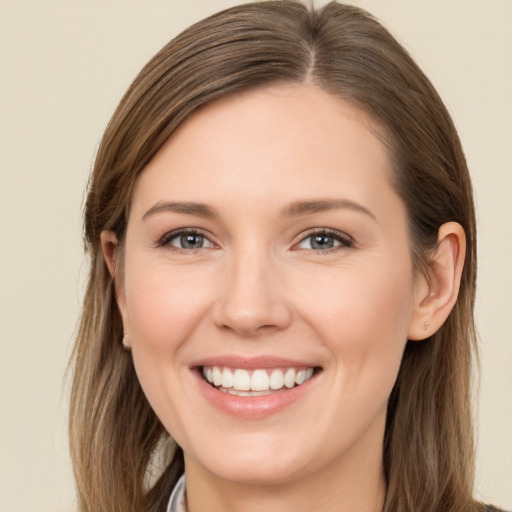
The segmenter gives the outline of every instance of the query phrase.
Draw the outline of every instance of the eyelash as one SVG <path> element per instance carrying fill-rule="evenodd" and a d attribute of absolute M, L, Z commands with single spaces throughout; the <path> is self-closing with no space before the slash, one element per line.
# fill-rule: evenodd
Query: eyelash
<path fill-rule="evenodd" d="M 326 249 L 302 249 L 304 250 L 313 251 L 318 254 L 324 254 L 333 252 L 339 250 L 350 248 L 354 246 L 354 240 L 346 234 L 336 230 L 325 228 L 320 229 L 316 228 L 304 233 L 302 233 L 297 241 L 294 245 L 295 246 L 305 241 L 314 237 L 322 237 L 331 238 L 340 243 L 337 246 Z"/>
<path fill-rule="evenodd" d="M 157 242 L 157 247 L 166 247 L 175 252 L 191 254 L 190 253 L 201 249 L 210 248 L 214 245 L 206 233 L 201 230 L 192 228 L 174 231 L 164 234 Z M 350 236 L 338 231 L 326 228 L 316 228 L 300 235 L 294 243 L 293 247 L 313 237 L 319 237 L 332 238 L 335 242 L 339 242 L 339 245 L 325 249 L 297 249 L 302 250 L 313 251 L 318 254 L 323 254 L 333 252 L 337 250 L 353 247 L 354 241 Z M 194 249 L 188 249 L 172 245 L 171 242 L 181 236 L 201 236 L 210 243 L 210 247 L 201 247 Z"/>
<path fill-rule="evenodd" d="M 188 249 L 171 245 L 172 240 L 184 236 L 202 236 L 206 240 L 210 242 L 210 248 L 213 244 L 206 233 L 201 230 L 197 229 L 180 229 L 182 230 L 173 231 L 165 234 L 158 240 L 157 245 L 159 247 L 165 247 L 173 251 L 181 253 L 185 253 L 189 254 L 194 251 L 194 249 Z M 209 247 L 203 247 L 195 249 L 196 250 L 202 249 Z"/>

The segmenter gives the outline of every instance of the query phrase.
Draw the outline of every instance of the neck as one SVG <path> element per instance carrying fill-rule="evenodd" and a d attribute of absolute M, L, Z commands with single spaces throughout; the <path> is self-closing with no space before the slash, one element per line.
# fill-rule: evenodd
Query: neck
<path fill-rule="evenodd" d="M 331 512 L 335 510 L 339 512 L 382 512 L 386 489 L 382 458 L 382 439 L 378 445 L 371 446 L 366 445 L 363 450 L 356 449 L 316 471 L 298 477 L 284 483 L 254 483 L 226 480 L 212 474 L 197 462 L 185 457 L 188 512 L 199 512 L 207 510 L 211 512 L 278 512 Z"/>

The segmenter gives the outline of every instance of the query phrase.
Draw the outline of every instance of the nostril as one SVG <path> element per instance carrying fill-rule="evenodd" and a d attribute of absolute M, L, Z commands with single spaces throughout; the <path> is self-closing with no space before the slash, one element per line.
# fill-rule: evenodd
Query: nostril
<path fill-rule="evenodd" d="M 282 329 L 289 325 L 292 317 L 289 305 L 282 294 L 282 290 L 278 288 L 276 282 L 270 279 L 269 273 L 253 272 L 249 269 L 241 275 L 234 275 L 226 285 L 224 292 L 218 299 L 212 309 L 214 323 L 224 331 L 231 331 L 243 336 L 251 337 L 263 332 Z"/>

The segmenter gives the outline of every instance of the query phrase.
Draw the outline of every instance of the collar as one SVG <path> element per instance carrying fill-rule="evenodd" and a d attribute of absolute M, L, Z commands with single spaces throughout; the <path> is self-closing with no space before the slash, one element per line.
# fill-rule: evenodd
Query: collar
<path fill-rule="evenodd" d="M 185 475 L 183 474 L 178 481 L 172 493 L 169 501 L 167 507 L 166 512 L 187 512 L 186 496 L 185 489 Z"/>

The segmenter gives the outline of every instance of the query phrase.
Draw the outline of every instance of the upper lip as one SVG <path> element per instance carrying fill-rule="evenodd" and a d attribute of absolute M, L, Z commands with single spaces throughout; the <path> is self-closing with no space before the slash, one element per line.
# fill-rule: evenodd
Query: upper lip
<path fill-rule="evenodd" d="M 267 355 L 252 357 L 238 356 L 230 354 L 230 355 L 210 357 L 199 360 L 190 365 L 192 368 L 197 367 L 209 367 L 213 366 L 244 369 L 264 369 L 290 367 L 297 368 L 310 368 L 320 366 L 310 361 L 306 361 L 302 360 L 285 358 Z"/>

